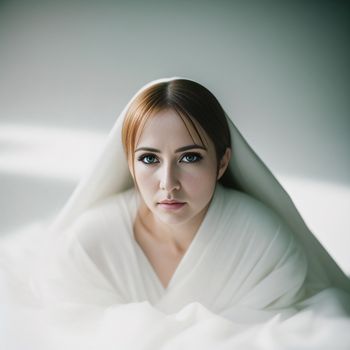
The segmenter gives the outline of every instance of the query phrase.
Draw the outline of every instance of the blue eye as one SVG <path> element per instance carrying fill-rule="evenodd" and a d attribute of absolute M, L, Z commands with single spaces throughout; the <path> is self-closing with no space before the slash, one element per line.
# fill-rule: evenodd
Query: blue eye
<path fill-rule="evenodd" d="M 140 161 L 144 163 L 145 164 L 152 164 L 160 162 L 158 161 L 156 156 L 152 154 L 146 154 L 144 155 L 140 155 L 142 156 L 138 157 L 138 161 Z"/>
<path fill-rule="evenodd" d="M 159 163 L 159 161 L 156 155 L 152 154 L 145 154 L 138 157 L 137 160 L 147 165 L 151 165 L 154 164 Z M 199 162 L 203 157 L 198 153 L 188 153 L 184 155 L 183 155 L 181 159 L 181 162 L 188 163 L 192 163 Z"/>
<path fill-rule="evenodd" d="M 184 155 L 181 160 L 185 162 L 186 163 L 190 163 L 199 162 L 202 158 L 202 156 L 198 153 L 188 153 Z"/>

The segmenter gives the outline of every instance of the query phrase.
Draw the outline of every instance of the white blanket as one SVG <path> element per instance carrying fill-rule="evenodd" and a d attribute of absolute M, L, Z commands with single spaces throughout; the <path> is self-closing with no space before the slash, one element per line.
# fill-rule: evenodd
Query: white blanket
<path fill-rule="evenodd" d="M 149 261 L 134 239 L 132 227 L 138 203 L 138 197 L 132 189 L 100 201 L 82 215 L 60 236 L 47 236 L 44 230 L 36 230 L 31 234 L 13 236 L 2 242 L 0 256 L 0 286 L 3 318 L 0 330 L 0 342 L 7 349 L 131 349 L 265 349 L 350 349 L 350 297 L 346 292 L 319 284 L 317 293 L 308 280 L 306 254 L 287 225 L 271 209 L 244 193 L 226 189 L 218 185 L 207 214 L 195 237 L 178 266 L 167 288 L 163 286 Z"/>

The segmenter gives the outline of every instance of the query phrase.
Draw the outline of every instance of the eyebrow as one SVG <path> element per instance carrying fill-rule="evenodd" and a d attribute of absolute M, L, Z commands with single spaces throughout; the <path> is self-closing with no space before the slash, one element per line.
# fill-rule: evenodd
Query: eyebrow
<path fill-rule="evenodd" d="M 175 150 L 175 153 L 183 152 L 184 151 L 194 149 L 201 149 L 207 151 L 207 150 L 204 146 L 193 144 L 194 145 L 189 145 L 181 147 Z M 140 147 L 135 150 L 135 153 L 139 151 L 148 151 L 157 153 L 161 153 L 161 151 L 157 149 L 148 147 Z"/>

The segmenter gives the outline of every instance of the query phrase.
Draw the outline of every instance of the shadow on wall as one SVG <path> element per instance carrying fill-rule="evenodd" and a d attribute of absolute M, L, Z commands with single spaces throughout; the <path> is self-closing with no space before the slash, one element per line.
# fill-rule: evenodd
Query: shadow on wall
<path fill-rule="evenodd" d="M 0 125 L 0 188 L 1 192 L 0 201 L 0 231 L 4 234 L 9 230 L 14 229 L 29 222 L 43 219 L 60 209 L 73 190 L 75 185 L 81 176 L 91 164 L 97 155 L 105 137 L 103 133 L 70 130 L 61 128 L 31 127 L 20 125 Z"/>
<path fill-rule="evenodd" d="M 1 209 L 0 214 L 0 220 L 1 224 L 0 231 L 0 235 L 5 235 L 11 233 L 11 231 L 18 229 L 25 225 L 35 222 L 48 220 L 50 216 L 57 212 L 64 204 L 74 188 L 74 183 L 61 182 L 48 178 L 31 177 L 9 174 L 0 174 L 1 191 L 0 204 Z"/>

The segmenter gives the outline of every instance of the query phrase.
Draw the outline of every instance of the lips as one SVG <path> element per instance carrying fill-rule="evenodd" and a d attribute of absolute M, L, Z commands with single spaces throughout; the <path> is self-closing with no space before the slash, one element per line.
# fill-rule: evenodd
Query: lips
<path fill-rule="evenodd" d="M 187 203 L 183 202 L 180 202 L 176 200 L 165 200 L 158 203 L 158 205 L 162 208 L 166 210 L 176 210 L 181 208 Z"/>
<path fill-rule="evenodd" d="M 175 200 L 164 200 L 158 203 L 161 204 L 184 204 L 184 202 L 182 202 Z"/>

